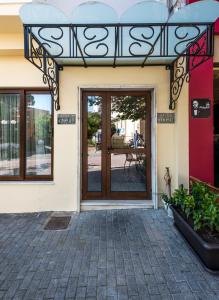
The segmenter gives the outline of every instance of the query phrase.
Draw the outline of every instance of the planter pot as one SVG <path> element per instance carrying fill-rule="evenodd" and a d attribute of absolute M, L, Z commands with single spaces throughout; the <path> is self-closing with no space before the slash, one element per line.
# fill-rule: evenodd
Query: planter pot
<path fill-rule="evenodd" d="M 186 239 L 193 249 L 198 255 L 201 260 L 204 264 L 208 271 L 219 273 L 219 244 L 211 243 L 204 240 L 203 239 L 186 221 L 176 210 L 173 206 L 171 208 L 173 212 L 174 219 L 174 223 L 181 233 Z"/>

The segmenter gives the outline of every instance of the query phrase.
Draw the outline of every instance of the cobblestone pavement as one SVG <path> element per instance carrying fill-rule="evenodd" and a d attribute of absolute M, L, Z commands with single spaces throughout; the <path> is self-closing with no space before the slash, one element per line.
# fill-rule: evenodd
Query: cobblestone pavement
<path fill-rule="evenodd" d="M 177 300 L 186 299 L 219 299 L 219 278 L 209 274 L 204 270 L 179 233 L 173 226 L 171 221 L 163 210 L 124 210 L 85 212 L 78 214 L 72 214 L 72 219 L 68 230 L 60 231 L 44 231 L 43 228 L 51 213 L 12 215 L 0 215 L 0 299 L 51 299 L 60 300 L 64 299 L 91 300 L 144 300 L 173 299 Z"/>

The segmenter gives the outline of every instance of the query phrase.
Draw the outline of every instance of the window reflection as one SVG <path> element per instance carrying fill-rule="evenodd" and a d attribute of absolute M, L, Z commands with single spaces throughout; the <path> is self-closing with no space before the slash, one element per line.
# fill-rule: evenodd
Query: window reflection
<path fill-rule="evenodd" d="M 146 192 L 146 157 L 145 152 L 139 152 L 140 148 L 144 151 L 146 136 L 145 128 L 146 108 L 146 102 L 145 97 L 139 96 L 113 96 L 111 99 L 111 147 L 119 152 L 111 154 L 111 191 L 118 192 Z"/>
<path fill-rule="evenodd" d="M 146 192 L 146 158 L 144 154 L 139 154 L 126 153 L 122 154 L 111 154 L 111 191 L 118 192 Z"/>
<path fill-rule="evenodd" d="M 112 148 L 145 148 L 145 122 L 146 110 L 145 97 L 129 96 L 114 97 L 111 97 L 111 140 Z"/>
<path fill-rule="evenodd" d="M 51 175 L 52 148 L 52 109 L 51 98 L 50 94 L 35 94 L 31 93 L 26 95 L 26 145 L 26 175 Z"/>
<path fill-rule="evenodd" d="M 20 162 L 19 158 L 20 154 L 20 94 L 0 94 L 0 176 L 16 176 L 20 175 Z"/>
<path fill-rule="evenodd" d="M 87 140 L 88 150 L 87 148 L 88 154 L 88 192 L 100 192 L 102 189 L 102 165 L 101 167 L 102 161 L 102 97 L 96 96 L 87 96 L 87 115 L 88 113 L 87 120 L 87 134 L 88 142 Z"/>

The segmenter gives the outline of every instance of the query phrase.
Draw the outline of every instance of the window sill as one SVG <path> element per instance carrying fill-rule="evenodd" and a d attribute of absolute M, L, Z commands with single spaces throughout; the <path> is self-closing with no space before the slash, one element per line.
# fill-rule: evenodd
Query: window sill
<path fill-rule="evenodd" d="M 55 185 L 55 182 L 53 181 L 0 181 L 0 185 Z"/>

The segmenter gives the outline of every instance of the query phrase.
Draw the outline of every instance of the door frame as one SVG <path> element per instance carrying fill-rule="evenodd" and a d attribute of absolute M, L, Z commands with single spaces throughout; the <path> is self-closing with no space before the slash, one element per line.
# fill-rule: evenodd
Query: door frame
<path fill-rule="evenodd" d="M 156 93 L 156 86 L 152 85 L 84 85 L 78 87 L 78 128 L 78 137 L 80 141 L 78 144 L 78 149 L 77 174 L 80 179 L 78 182 L 77 197 L 77 210 L 79 213 L 81 208 L 82 194 L 82 142 L 82 98 L 83 92 L 92 92 L 97 91 L 95 92 L 118 91 L 146 91 L 151 93 L 151 185 L 152 191 L 150 199 L 153 203 L 154 210 L 158 208 L 159 204 L 157 185 L 157 116 Z M 92 201 L 91 199 L 87 201 Z M 96 200 L 101 201 L 105 200 Z M 133 202 L 137 200 L 133 200 Z"/>

